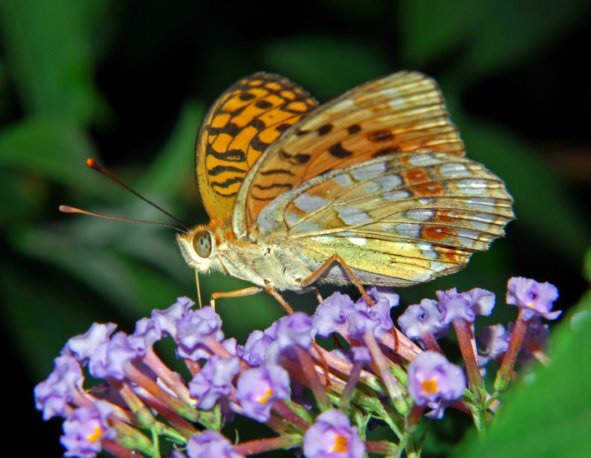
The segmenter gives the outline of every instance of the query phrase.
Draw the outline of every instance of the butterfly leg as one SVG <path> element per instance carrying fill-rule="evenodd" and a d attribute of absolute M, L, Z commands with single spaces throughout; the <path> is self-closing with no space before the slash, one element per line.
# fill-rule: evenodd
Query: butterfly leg
<path fill-rule="evenodd" d="M 287 302 L 272 286 L 268 285 L 265 288 L 265 292 L 277 300 L 280 304 L 286 311 L 289 315 L 293 313 L 293 309 L 292 308 Z"/>
<path fill-rule="evenodd" d="M 224 292 L 215 292 L 211 294 L 210 299 L 210 303 L 211 307 L 215 310 L 215 300 L 222 298 L 232 298 L 243 297 L 253 295 L 263 291 L 263 288 L 257 286 L 249 287 L 237 290 Z"/>
<path fill-rule="evenodd" d="M 287 302 L 272 286 L 268 285 L 263 288 L 262 287 L 254 286 L 232 291 L 224 292 L 216 292 L 211 294 L 210 299 L 210 305 L 215 311 L 215 303 L 217 299 L 224 298 L 231 298 L 244 297 L 256 294 L 264 290 L 265 292 L 277 300 L 280 304 L 289 314 L 293 313 L 293 310 Z"/>
<path fill-rule="evenodd" d="M 358 289 L 368 305 L 372 306 L 374 303 L 368 295 L 366 291 L 354 273 L 349 267 L 341 256 L 337 254 L 333 254 L 315 271 L 302 281 L 302 286 L 307 287 L 319 279 L 323 273 L 324 273 L 332 267 L 334 263 L 339 264 L 343 269 L 355 287 Z"/>
<path fill-rule="evenodd" d="M 317 287 L 312 286 L 308 286 L 304 288 L 300 290 L 298 290 L 294 291 L 298 294 L 313 293 L 315 296 L 318 302 L 318 304 L 322 303 L 324 300 L 320 293 L 320 292 Z"/>

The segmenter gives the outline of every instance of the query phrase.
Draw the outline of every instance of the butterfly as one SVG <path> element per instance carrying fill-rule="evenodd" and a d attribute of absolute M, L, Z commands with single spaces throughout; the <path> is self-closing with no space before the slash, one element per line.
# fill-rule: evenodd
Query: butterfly
<path fill-rule="evenodd" d="M 513 218 L 512 199 L 502 180 L 478 163 L 464 157 L 466 150 L 456 127 L 451 123 L 438 84 L 419 72 L 403 71 L 363 84 L 320 106 L 309 93 L 283 76 L 261 72 L 243 78 L 226 90 L 210 109 L 200 129 L 196 144 L 196 173 L 198 185 L 210 223 L 176 235 L 185 262 L 202 274 L 214 270 L 251 282 L 255 286 L 234 292 L 214 293 L 211 299 L 252 294 L 264 290 L 278 298 L 280 290 L 305 290 L 316 283 L 409 286 L 458 271 L 466 265 L 472 253 L 486 250 L 493 240 L 504 235 L 504 226 Z"/>

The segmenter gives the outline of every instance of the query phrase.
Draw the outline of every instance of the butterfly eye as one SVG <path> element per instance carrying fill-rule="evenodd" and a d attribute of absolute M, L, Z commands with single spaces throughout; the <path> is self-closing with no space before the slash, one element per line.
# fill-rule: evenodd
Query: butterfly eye
<path fill-rule="evenodd" d="M 212 241 L 211 234 L 207 231 L 199 231 L 193 238 L 193 245 L 194 249 L 198 256 L 202 258 L 207 258 L 210 256 L 212 249 Z"/>

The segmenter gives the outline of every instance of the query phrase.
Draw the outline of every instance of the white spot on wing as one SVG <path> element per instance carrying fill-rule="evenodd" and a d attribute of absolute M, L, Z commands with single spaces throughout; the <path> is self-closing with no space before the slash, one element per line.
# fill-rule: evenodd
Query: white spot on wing
<path fill-rule="evenodd" d="M 364 183 L 363 186 L 364 191 L 370 194 L 374 193 L 382 189 L 378 182 L 373 181 L 369 181 L 371 182 Z"/>
<path fill-rule="evenodd" d="M 431 220 L 434 215 L 434 211 L 429 209 L 414 209 L 412 210 L 408 210 L 405 214 L 407 218 L 422 222 Z"/>
<path fill-rule="evenodd" d="M 305 212 L 311 212 L 319 209 L 326 205 L 327 200 L 321 197 L 317 196 L 311 195 L 304 193 L 294 199 L 294 203 L 297 208 Z"/>
<path fill-rule="evenodd" d="M 396 232 L 400 235 L 404 237 L 415 238 L 419 238 L 421 226 L 419 224 L 405 223 L 400 224 L 396 225 Z"/>
<path fill-rule="evenodd" d="M 430 266 L 432 271 L 436 272 L 440 272 L 446 270 L 449 266 L 443 263 L 436 261 L 432 261 Z"/>
<path fill-rule="evenodd" d="M 363 246 L 367 243 L 367 239 L 363 237 L 349 237 L 348 240 L 353 244 L 359 246 Z"/>
<path fill-rule="evenodd" d="M 469 208 L 480 211 L 489 211 L 496 207 L 496 201 L 491 198 L 475 198 L 477 199 L 472 199 L 465 201 Z"/>
<path fill-rule="evenodd" d="M 340 219 L 347 225 L 357 225 L 366 224 L 372 221 L 367 213 L 361 210 L 353 208 L 341 206 L 342 207 L 337 207 L 337 212 Z"/>
<path fill-rule="evenodd" d="M 458 241 L 462 246 L 467 248 L 471 248 L 475 241 L 478 237 L 478 232 L 472 230 L 466 229 L 459 230 L 457 235 Z"/>
<path fill-rule="evenodd" d="M 445 177 L 452 178 L 457 178 L 461 177 L 470 176 L 470 173 L 464 164 L 460 163 L 447 163 L 442 165 L 439 169 L 440 173 Z"/>
<path fill-rule="evenodd" d="M 338 185 L 342 187 L 346 187 L 351 186 L 352 182 L 351 178 L 348 174 L 344 173 L 336 176 L 332 178 Z"/>
<path fill-rule="evenodd" d="M 285 220 L 289 227 L 296 225 L 300 220 L 301 219 L 299 215 L 290 212 L 286 214 L 285 219 Z"/>
<path fill-rule="evenodd" d="M 386 200 L 393 201 L 397 201 L 405 199 L 411 197 L 411 193 L 409 191 L 403 190 L 394 190 L 396 191 L 385 192 L 382 197 Z"/>
<path fill-rule="evenodd" d="M 388 191 L 397 188 L 403 184 L 402 179 L 397 175 L 386 175 L 388 176 L 383 176 L 375 180 L 377 182 L 381 185 L 384 190 Z"/>
<path fill-rule="evenodd" d="M 419 201 L 420 204 L 423 205 L 429 205 L 434 203 L 435 202 L 434 199 L 428 198 L 420 198 Z"/>
<path fill-rule="evenodd" d="M 495 217 L 489 214 L 479 214 L 472 217 L 471 224 L 473 228 L 483 231 L 487 230 L 494 221 Z"/>
<path fill-rule="evenodd" d="M 457 186 L 460 193 L 467 195 L 481 195 L 486 193 L 489 187 L 487 182 L 483 180 L 479 179 L 465 179 L 458 182 Z"/>
<path fill-rule="evenodd" d="M 415 155 L 411 155 L 409 159 L 409 163 L 414 166 L 429 166 L 439 164 L 441 163 L 441 159 L 437 158 L 430 154 L 417 154 Z"/>
<path fill-rule="evenodd" d="M 433 246 L 429 243 L 423 242 L 421 242 L 417 244 L 417 245 L 425 257 L 429 259 L 437 259 L 438 257 L 437 253 L 433 250 Z"/>
<path fill-rule="evenodd" d="M 384 174 L 386 171 L 386 164 L 383 162 L 376 162 L 378 163 L 369 164 L 351 171 L 353 178 L 359 181 L 365 180 Z"/>

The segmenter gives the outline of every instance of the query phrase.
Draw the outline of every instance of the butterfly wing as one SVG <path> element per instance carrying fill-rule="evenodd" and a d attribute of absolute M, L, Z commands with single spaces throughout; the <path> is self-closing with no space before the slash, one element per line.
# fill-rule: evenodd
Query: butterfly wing
<path fill-rule="evenodd" d="M 205 208 L 211 219 L 229 219 L 239 189 L 246 175 L 260 155 L 288 128 L 299 121 L 310 111 L 317 106 L 317 102 L 304 90 L 284 77 L 261 72 L 249 76 L 238 81 L 223 93 L 207 114 L 198 134 L 196 146 L 196 174 L 199 188 Z"/>
<path fill-rule="evenodd" d="M 465 265 L 473 252 L 486 250 L 491 242 L 504 234 L 504 226 L 513 218 L 512 199 L 501 180 L 481 165 L 468 159 L 443 153 L 420 151 L 421 154 L 403 153 L 384 156 L 329 172 L 309 180 L 276 198 L 258 215 L 256 237 L 287 239 L 307 258 L 319 266 L 334 253 L 340 255 L 363 283 L 405 286 L 457 271 Z M 325 277 L 338 282 L 348 282 L 343 271 L 336 265 Z"/>
<path fill-rule="evenodd" d="M 419 73 L 413 72 L 399 72 L 384 78 L 366 83 L 321 106 L 312 114 L 287 130 L 281 140 L 271 145 L 246 179 L 245 185 L 241 188 L 233 218 L 233 228 L 236 236 L 244 236 L 256 228 L 257 218 L 262 209 L 279 195 L 296 187 L 301 183 L 335 168 L 340 168 L 366 161 L 381 155 L 409 152 L 419 153 L 424 151 L 441 152 L 456 156 L 464 156 L 464 146 L 455 127 L 451 123 L 438 87 L 435 81 Z"/>

